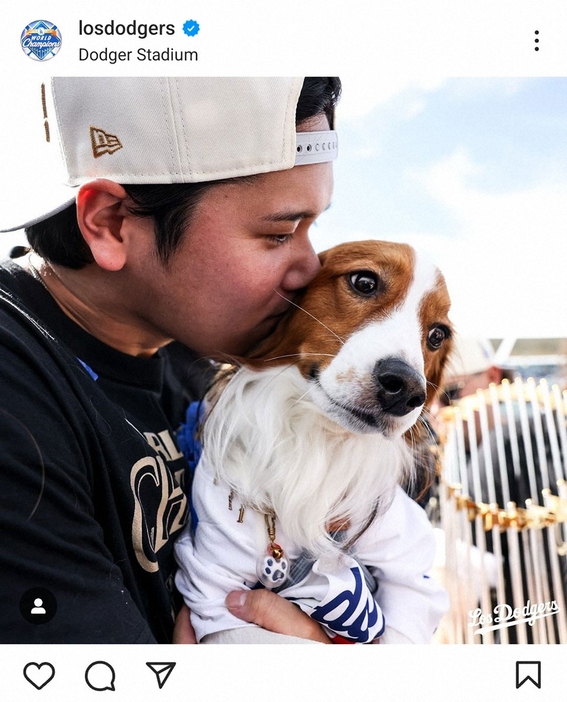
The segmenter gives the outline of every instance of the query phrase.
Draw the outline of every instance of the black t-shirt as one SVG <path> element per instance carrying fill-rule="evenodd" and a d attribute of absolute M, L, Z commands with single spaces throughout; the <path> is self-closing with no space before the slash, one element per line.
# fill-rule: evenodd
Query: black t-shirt
<path fill-rule="evenodd" d="M 152 358 L 135 358 L 110 348 L 71 322 L 39 282 L 12 261 L 0 266 L 0 535 L 0 642 L 131 643 L 171 642 L 174 618 L 173 587 L 173 540 L 186 522 L 188 505 L 184 490 L 187 464 L 174 442 L 174 432 L 181 421 L 187 401 L 201 396 L 206 380 L 208 362 L 197 361 L 188 349 L 167 347 Z M 26 591 L 46 587 L 55 597 L 58 611 L 50 621 L 35 624 L 21 615 L 20 602 Z"/>

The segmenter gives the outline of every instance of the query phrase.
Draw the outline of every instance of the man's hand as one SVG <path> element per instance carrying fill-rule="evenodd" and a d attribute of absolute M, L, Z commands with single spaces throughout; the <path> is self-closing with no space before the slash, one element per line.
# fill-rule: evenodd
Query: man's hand
<path fill-rule="evenodd" d="M 194 631 L 190 621 L 190 609 L 184 604 L 181 608 L 176 618 L 175 623 L 172 643 L 177 644 L 193 644 L 197 643 Z"/>
<path fill-rule="evenodd" d="M 306 639 L 322 643 L 330 643 L 330 639 L 318 624 L 291 602 L 280 596 L 267 590 L 236 591 L 229 594 L 226 599 L 227 608 L 234 616 L 274 633 Z M 190 612 L 187 606 L 183 605 L 178 614 L 176 619 L 173 637 L 173 644 L 193 644 L 197 643 L 194 631 L 190 621 Z"/>
<path fill-rule="evenodd" d="M 330 643 L 330 639 L 318 624 L 293 603 L 274 593 L 264 589 L 249 591 L 237 591 L 229 593 L 226 599 L 227 608 L 234 616 L 272 632 L 311 640 L 323 643 Z"/>

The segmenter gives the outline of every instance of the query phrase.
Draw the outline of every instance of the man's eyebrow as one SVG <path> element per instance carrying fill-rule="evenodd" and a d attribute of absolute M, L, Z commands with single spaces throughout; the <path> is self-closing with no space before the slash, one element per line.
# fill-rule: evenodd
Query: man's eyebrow
<path fill-rule="evenodd" d="M 312 218 L 316 218 L 320 214 L 309 210 L 296 211 L 294 210 L 285 210 L 280 212 L 272 213 L 262 218 L 265 221 L 270 222 L 293 221 Z M 328 210 L 331 206 L 330 202 L 324 211 Z"/>

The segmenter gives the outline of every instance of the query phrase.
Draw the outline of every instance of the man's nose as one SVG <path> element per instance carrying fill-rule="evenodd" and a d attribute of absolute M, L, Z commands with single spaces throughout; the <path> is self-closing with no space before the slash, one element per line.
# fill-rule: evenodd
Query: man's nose
<path fill-rule="evenodd" d="M 319 259 L 310 242 L 297 254 L 297 255 L 288 270 L 284 278 L 282 287 L 286 290 L 293 291 L 300 289 L 308 285 L 316 276 L 321 266 Z"/>

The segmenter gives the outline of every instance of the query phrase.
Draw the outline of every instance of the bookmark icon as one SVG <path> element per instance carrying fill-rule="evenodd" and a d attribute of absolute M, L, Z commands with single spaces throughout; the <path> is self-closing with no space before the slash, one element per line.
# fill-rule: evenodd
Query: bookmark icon
<path fill-rule="evenodd" d="M 162 689 L 174 668 L 176 664 L 175 662 L 146 662 L 146 665 L 153 671 L 156 676 L 159 689 Z"/>
<path fill-rule="evenodd" d="M 541 661 L 516 661 L 516 689 L 517 689 L 526 682 L 529 681 L 539 689 L 541 689 Z"/>

